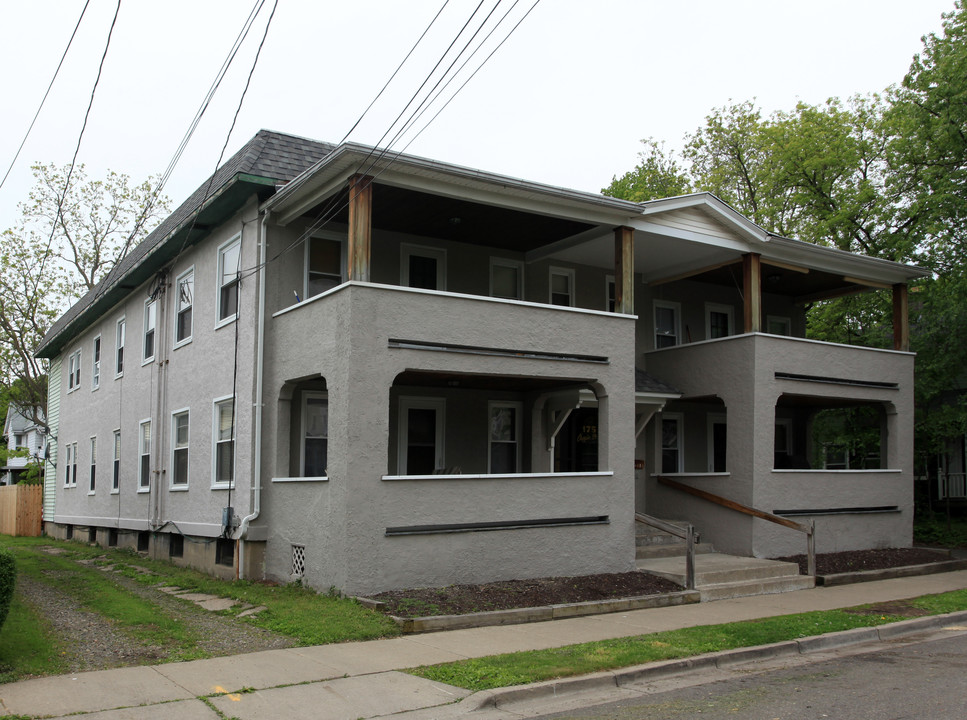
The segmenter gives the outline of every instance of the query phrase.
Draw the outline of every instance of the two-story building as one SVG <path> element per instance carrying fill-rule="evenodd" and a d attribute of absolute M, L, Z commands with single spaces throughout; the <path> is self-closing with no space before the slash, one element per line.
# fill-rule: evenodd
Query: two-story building
<path fill-rule="evenodd" d="M 42 467 L 47 445 L 43 426 L 39 423 L 19 410 L 14 404 L 10 402 L 6 414 L 3 433 L 7 446 L 5 462 L 0 469 L 0 485 L 12 485 L 18 483 L 26 473 L 30 465 Z M 42 420 L 44 419 L 43 409 L 36 407 L 33 416 Z"/>
<path fill-rule="evenodd" d="M 816 519 L 819 551 L 911 544 L 913 355 L 907 351 L 906 283 L 919 269 L 772 236 L 708 193 L 637 204 L 351 144 L 337 146 L 262 130 L 141 244 L 108 278 L 57 321 L 37 352 L 51 360 L 49 421 L 58 444 L 47 484 L 57 503 L 45 517 L 48 533 L 66 537 L 78 530 L 105 544 L 126 544 L 227 575 L 288 580 L 355 593 L 411 586 L 632 570 L 635 566 L 635 512 L 692 521 L 707 539 L 726 551 L 765 557 L 801 551 L 801 541 L 657 482 L 664 475 L 752 506 Z M 873 350 L 804 340 L 806 304 L 870 288 L 891 289 L 895 308 L 895 350 Z M 862 405 L 881 440 L 858 469 L 821 444 L 814 429 L 828 414 Z"/>

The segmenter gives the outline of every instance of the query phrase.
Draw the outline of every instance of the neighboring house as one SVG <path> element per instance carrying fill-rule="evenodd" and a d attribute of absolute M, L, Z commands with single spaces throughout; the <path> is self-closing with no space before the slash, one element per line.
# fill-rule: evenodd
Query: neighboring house
<path fill-rule="evenodd" d="M 226 575 L 274 579 L 357 593 L 402 587 L 634 569 L 635 512 L 690 521 L 720 549 L 762 557 L 803 551 L 803 540 L 657 483 L 661 474 L 755 507 L 816 519 L 819 551 L 911 544 L 913 355 L 907 351 L 906 282 L 923 274 L 916 268 L 772 236 L 708 193 L 637 204 L 354 145 L 330 145 L 262 130 L 137 248 L 116 271 L 56 322 L 37 353 L 50 360 L 51 432 L 57 436 L 56 505 L 45 517 L 49 534 L 68 537 L 77 526 L 104 544 L 126 544 Z M 804 340 L 804 304 L 870 288 L 893 288 L 897 350 L 874 350 Z M 815 428 L 826 413 L 860 405 L 870 408 L 882 440 L 863 468 L 819 469 Z"/>
<path fill-rule="evenodd" d="M 7 446 L 6 461 L 0 471 L 0 485 L 13 485 L 20 481 L 25 473 L 28 464 L 42 462 L 45 456 L 46 441 L 42 426 L 27 418 L 11 403 L 8 407 L 3 433 Z M 37 416 L 42 419 L 44 417 L 42 408 L 37 408 Z"/>

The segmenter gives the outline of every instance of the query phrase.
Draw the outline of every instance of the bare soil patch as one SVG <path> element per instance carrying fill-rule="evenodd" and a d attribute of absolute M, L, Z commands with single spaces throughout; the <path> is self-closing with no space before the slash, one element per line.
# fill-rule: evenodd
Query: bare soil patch
<path fill-rule="evenodd" d="M 945 553 L 922 548 L 889 548 L 881 549 L 816 554 L 817 575 L 828 575 L 870 570 L 876 570 L 940 562 L 950 559 Z M 798 563 L 801 574 L 807 574 L 807 559 L 804 554 L 774 558 L 778 560 Z"/>
<path fill-rule="evenodd" d="M 610 573 L 571 577 L 557 577 L 478 584 L 455 585 L 436 588 L 417 588 L 380 593 L 371 598 L 385 604 L 382 610 L 392 615 L 407 617 L 425 617 L 439 615 L 452 615 L 501 610 L 672 593 L 683 589 L 678 584 L 646 573 L 634 571 L 625 573 Z"/>
<path fill-rule="evenodd" d="M 848 608 L 844 611 L 851 614 L 874 616 L 878 615 L 883 616 L 891 616 L 918 617 L 930 615 L 930 611 L 916 607 L 902 600 L 881 603 L 859 608 Z"/>

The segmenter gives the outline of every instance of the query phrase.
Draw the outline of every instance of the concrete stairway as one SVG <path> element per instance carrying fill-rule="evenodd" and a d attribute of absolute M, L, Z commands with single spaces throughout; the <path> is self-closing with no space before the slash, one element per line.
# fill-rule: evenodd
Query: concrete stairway
<path fill-rule="evenodd" d="M 697 542 L 695 561 L 696 589 L 700 590 L 702 601 L 785 592 L 814 587 L 814 578 L 799 574 L 798 566 L 794 563 L 736 556 L 715 552 L 710 544 Z M 637 569 L 685 585 L 685 542 L 676 537 L 637 522 L 636 542 Z M 672 522 L 683 528 L 686 523 Z"/>

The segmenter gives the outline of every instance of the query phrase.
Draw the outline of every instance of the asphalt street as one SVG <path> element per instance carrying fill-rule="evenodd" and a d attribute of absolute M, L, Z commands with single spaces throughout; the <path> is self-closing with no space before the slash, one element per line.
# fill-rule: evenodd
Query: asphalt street
<path fill-rule="evenodd" d="M 877 645 L 875 650 L 812 663 L 791 662 L 785 667 L 763 671 L 753 667 L 747 667 L 723 680 L 718 673 L 709 673 L 707 678 L 690 678 L 690 686 L 664 690 L 659 687 L 639 688 L 644 694 L 614 702 L 547 715 L 533 715 L 529 717 L 583 720 L 673 720 L 699 717 L 705 720 L 821 720 L 827 718 L 838 720 L 962 720 L 967 717 L 967 627 L 925 637 Z"/>

